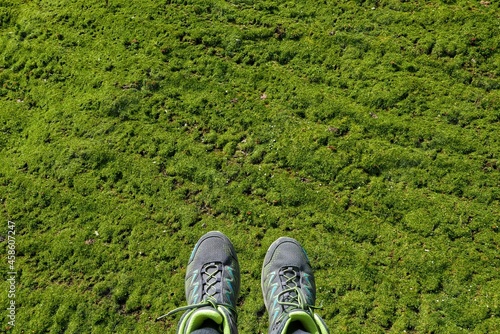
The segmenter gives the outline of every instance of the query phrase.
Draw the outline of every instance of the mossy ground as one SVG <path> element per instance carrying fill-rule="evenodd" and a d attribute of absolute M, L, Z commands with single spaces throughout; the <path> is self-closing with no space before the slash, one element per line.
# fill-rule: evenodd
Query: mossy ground
<path fill-rule="evenodd" d="M 7 236 L 7 219 L 16 222 L 17 236 L 18 304 L 15 332 L 51 333 L 173 333 L 178 316 L 155 322 L 156 317 L 184 304 L 183 278 L 187 259 L 197 239 L 208 230 L 221 230 L 231 238 L 239 254 L 242 270 L 242 290 L 238 308 L 241 333 L 266 332 L 267 322 L 260 290 L 260 267 L 268 246 L 282 234 L 298 238 L 309 252 L 317 278 L 319 311 L 334 333 L 492 333 L 500 330 L 499 182 L 500 132 L 500 9 L 497 1 L 357 1 L 87 0 L 0 1 L 0 216 Z M 1 283 L 0 305 L 7 305 L 7 282 Z M 2 330 L 7 330 L 7 311 L 1 311 Z"/>

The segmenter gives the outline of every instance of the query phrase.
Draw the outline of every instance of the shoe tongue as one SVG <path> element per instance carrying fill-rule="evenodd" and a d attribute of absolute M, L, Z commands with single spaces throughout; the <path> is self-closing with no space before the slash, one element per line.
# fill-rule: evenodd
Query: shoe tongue
<path fill-rule="evenodd" d="M 204 307 L 195 311 L 189 318 L 189 322 L 187 326 L 187 333 L 190 333 L 195 330 L 200 328 L 203 325 L 204 321 L 209 319 L 220 325 L 224 320 L 222 315 L 218 311 L 211 307 Z"/>
<path fill-rule="evenodd" d="M 288 327 L 291 323 L 296 321 L 301 323 L 306 331 L 312 334 L 315 334 L 320 333 L 316 324 L 312 316 L 306 312 L 302 311 L 293 311 L 288 314 L 289 317 L 284 327 L 285 331 L 284 332 L 285 334 Z"/>

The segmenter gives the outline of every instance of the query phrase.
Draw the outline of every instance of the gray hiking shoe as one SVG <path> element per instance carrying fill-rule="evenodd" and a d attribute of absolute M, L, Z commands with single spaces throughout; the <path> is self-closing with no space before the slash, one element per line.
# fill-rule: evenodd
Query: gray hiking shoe
<path fill-rule="evenodd" d="M 294 239 L 286 237 L 281 237 L 270 246 L 266 254 L 262 270 L 261 284 L 266 308 L 269 314 L 269 334 L 286 334 L 290 328 L 300 328 L 307 332 L 314 334 L 328 334 L 329 332 L 324 322 L 313 310 L 318 308 L 314 306 L 316 296 L 315 279 L 307 255 L 299 243 Z"/>
<path fill-rule="evenodd" d="M 226 334 L 237 334 L 237 317 L 235 308 L 240 288 L 240 271 L 237 256 L 233 246 L 228 238 L 220 232 L 212 231 L 202 236 L 193 249 L 186 272 L 185 287 L 187 306 L 178 308 L 159 318 L 181 311 L 186 311 L 181 318 L 178 326 L 177 333 L 182 334 L 188 334 L 205 326 L 208 320 L 211 324 L 217 324 L 221 333 Z"/>

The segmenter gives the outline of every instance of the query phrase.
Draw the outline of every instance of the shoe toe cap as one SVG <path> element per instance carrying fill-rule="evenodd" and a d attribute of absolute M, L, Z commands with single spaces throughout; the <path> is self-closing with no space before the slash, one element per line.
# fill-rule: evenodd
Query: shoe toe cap
<path fill-rule="evenodd" d="M 264 267 L 272 265 L 273 268 L 280 268 L 286 266 L 292 266 L 300 268 L 302 270 L 310 270 L 309 260 L 305 251 L 297 240 L 287 237 L 281 237 L 271 245 L 266 255 L 264 262 Z"/>

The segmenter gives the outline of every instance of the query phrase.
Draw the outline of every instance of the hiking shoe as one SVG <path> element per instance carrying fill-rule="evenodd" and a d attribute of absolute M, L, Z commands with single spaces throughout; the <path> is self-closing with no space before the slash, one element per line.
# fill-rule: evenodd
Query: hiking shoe
<path fill-rule="evenodd" d="M 296 240 L 288 237 L 281 237 L 269 247 L 263 265 L 261 283 L 265 305 L 269 315 L 269 334 L 286 334 L 288 330 L 297 328 L 313 334 L 325 334 L 329 333 L 325 323 L 313 310 L 318 308 L 314 306 L 316 296 L 315 279 L 306 252 Z"/>
<path fill-rule="evenodd" d="M 186 271 L 185 286 L 187 305 L 174 310 L 159 318 L 181 311 L 186 311 L 181 318 L 177 330 L 178 334 L 189 334 L 198 329 L 205 327 L 209 324 L 216 327 L 222 334 L 237 334 L 237 317 L 235 308 L 240 288 L 240 271 L 237 256 L 233 246 L 229 239 L 219 231 L 212 231 L 202 236 L 195 246 L 190 257 Z"/>

